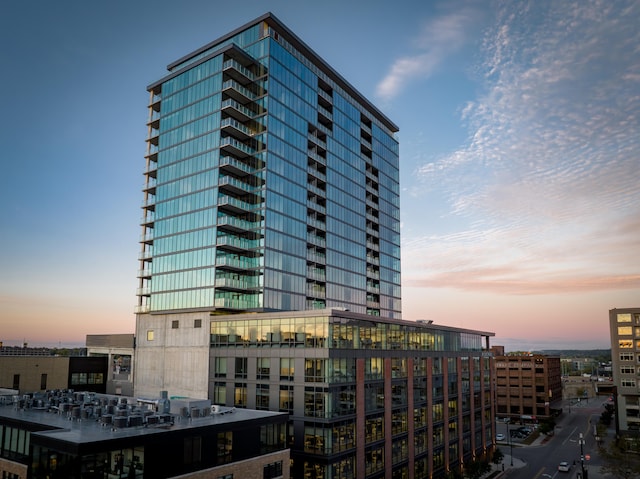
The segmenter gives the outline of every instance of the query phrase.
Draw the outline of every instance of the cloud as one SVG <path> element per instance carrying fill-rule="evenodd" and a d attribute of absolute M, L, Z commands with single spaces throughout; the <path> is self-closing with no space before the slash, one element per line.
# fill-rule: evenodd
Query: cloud
<path fill-rule="evenodd" d="M 456 51 L 464 45 L 467 37 L 468 26 L 473 22 L 476 15 L 473 7 L 465 6 L 456 11 L 443 14 L 425 23 L 414 43 L 416 51 L 411 55 L 406 56 L 396 59 L 388 73 L 377 86 L 376 91 L 377 96 L 387 101 L 398 95 L 407 84 L 417 78 L 428 78 L 441 66 L 446 57 Z"/>
<path fill-rule="evenodd" d="M 458 149 L 438 158 L 428 158 L 418 172 L 424 192 L 445 198 L 449 206 L 448 215 L 466 219 L 466 226 L 455 234 L 408 239 L 403 246 L 403 259 L 412 269 L 404 269 L 403 282 L 428 287 L 442 286 L 518 294 L 638 288 L 640 247 L 640 71 L 640 5 L 636 2 L 578 2 L 510 2 L 497 4 L 495 24 L 485 32 L 480 71 L 484 93 L 462 109 L 462 119 L 469 127 L 468 141 Z M 427 251 L 422 270 L 412 265 Z"/>

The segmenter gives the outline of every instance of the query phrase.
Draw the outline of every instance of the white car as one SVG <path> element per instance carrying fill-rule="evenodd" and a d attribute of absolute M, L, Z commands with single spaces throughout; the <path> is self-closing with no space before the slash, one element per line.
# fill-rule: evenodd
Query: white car
<path fill-rule="evenodd" d="M 562 461 L 558 466 L 558 471 L 563 472 L 570 472 L 570 466 L 568 462 L 566 462 Z"/>
<path fill-rule="evenodd" d="M 500 433 L 496 435 L 496 440 L 499 441 L 503 441 L 505 439 L 505 435 Z"/>

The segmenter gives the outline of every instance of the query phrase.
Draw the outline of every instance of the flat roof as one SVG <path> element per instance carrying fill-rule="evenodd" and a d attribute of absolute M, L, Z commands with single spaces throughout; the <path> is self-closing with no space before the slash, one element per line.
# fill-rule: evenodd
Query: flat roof
<path fill-rule="evenodd" d="M 41 407 L 20 408 L 12 404 L 0 405 L 0 423 L 19 423 L 23 428 L 31 431 L 32 436 L 41 437 L 50 445 L 51 441 L 67 443 L 72 447 L 94 443 L 99 443 L 117 440 L 155 436 L 180 431 L 216 427 L 223 429 L 227 426 L 240 425 L 246 422 L 261 422 L 270 419 L 288 419 L 288 413 L 238 408 L 218 407 L 220 412 L 204 416 L 190 418 L 172 414 L 173 422 L 123 427 L 116 427 L 112 424 L 104 424 L 96 417 L 70 419 L 67 413 L 62 413 L 48 407 Z M 113 397 L 107 395 L 87 393 L 97 397 Z M 137 401 L 134 397 L 129 399 Z"/>

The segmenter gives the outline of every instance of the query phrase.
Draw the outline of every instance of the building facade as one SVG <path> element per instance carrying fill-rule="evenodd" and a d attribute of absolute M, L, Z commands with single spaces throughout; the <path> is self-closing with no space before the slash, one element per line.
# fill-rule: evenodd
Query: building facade
<path fill-rule="evenodd" d="M 106 378 L 106 393 L 111 394 L 129 396 L 133 395 L 133 373 L 135 338 L 133 334 L 104 334 L 100 335 L 86 335 L 87 356 L 92 357 L 103 357 L 107 359 L 108 371 Z"/>
<path fill-rule="evenodd" d="M 211 316 L 201 328 L 194 328 L 195 317 L 185 315 L 166 315 L 167 324 L 161 331 L 138 329 L 137 365 L 145 356 L 149 361 L 136 372 L 136 393 L 140 395 L 164 385 L 172 395 L 195 395 L 194 383 L 200 385 L 215 404 L 244 408 L 288 412 L 290 419 L 288 437 L 293 462 L 292 477 L 309 478 L 367 478 L 396 477 L 439 478 L 488 453 L 494 442 L 493 364 L 487 339 L 494 334 L 415 322 L 377 318 L 346 311 L 328 310 Z M 188 358 L 190 348 L 172 346 L 195 330 L 206 330 L 209 340 L 207 361 L 195 361 L 197 350 Z"/>
<path fill-rule="evenodd" d="M 640 307 L 630 308 L 613 309 L 609 311 L 609 318 L 612 353 L 612 373 L 615 395 L 617 428 L 622 431 L 632 431 L 636 432 L 640 430 Z"/>
<path fill-rule="evenodd" d="M 137 313 L 196 311 L 284 311 L 341 307 L 364 314 L 400 318 L 399 155 L 395 134 L 398 128 L 274 16 L 269 13 L 168 65 L 169 74 L 148 87 L 150 95 Z"/>
<path fill-rule="evenodd" d="M 509 419 L 511 423 L 521 422 L 526 423 L 534 423 L 540 420 L 548 419 L 560 413 L 562 406 L 562 379 L 560 357 L 536 354 L 526 355 L 501 355 L 495 357 L 496 377 L 496 415 L 502 419 Z"/>
<path fill-rule="evenodd" d="M 0 388 L 7 388 L 17 390 L 21 394 L 27 391 L 45 391 L 49 389 L 78 389 L 101 393 L 106 392 L 107 362 L 105 358 L 96 357 L 92 358 L 84 356 L 59 357 L 55 356 L 24 356 L 0 356 Z"/>

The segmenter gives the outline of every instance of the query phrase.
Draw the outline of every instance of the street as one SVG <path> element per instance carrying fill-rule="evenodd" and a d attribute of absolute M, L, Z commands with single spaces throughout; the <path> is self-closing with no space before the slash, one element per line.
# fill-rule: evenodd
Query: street
<path fill-rule="evenodd" d="M 570 413 L 565 407 L 565 412 L 562 417 L 558 418 L 554 436 L 547 438 L 541 437 L 528 446 L 517 440 L 513 441 L 513 468 L 511 468 L 510 446 L 506 443 L 500 443 L 499 447 L 505 456 L 504 463 L 506 471 L 504 477 L 511 479 L 537 479 L 541 478 L 556 479 L 576 479 L 580 477 L 584 479 L 608 479 L 600 471 L 602 461 L 598 454 L 598 449 L 593 432 L 603 410 L 601 402 L 595 400 L 590 404 L 586 403 L 572 406 Z M 558 471 L 558 465 L 565 460 L 569 466 L 569 472 Z M 610 440 L 614 434 L 613 429 L 609 429 L 608 434 L 605 440 Z M 586 473 L 582 474 L 583 465 Z"/>

